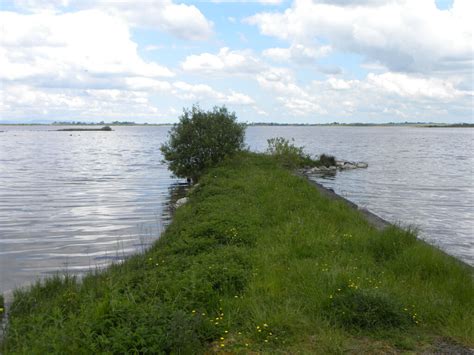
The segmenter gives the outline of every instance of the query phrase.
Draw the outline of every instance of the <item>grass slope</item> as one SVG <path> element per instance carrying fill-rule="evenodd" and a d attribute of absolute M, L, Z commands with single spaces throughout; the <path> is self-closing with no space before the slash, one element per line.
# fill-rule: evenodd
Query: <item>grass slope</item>
<path fill-rule="evenodd" d="M 177 210 L 173 222 L 152 249 L 108 270 L 86 277 L 81 284 L 72 277 L 51 279 L 26 291 L 17 291 L 9 316 L 9 325 L 3 347 L 5 353 L 115 353 L 134 352 L 147 353 L 252 352 L 313 353 L 433 351 L 439 343 L 460 343 L 471 348 L 474 344 L 473 326 L 474 292 L 471 269 L 416 239 L 412 233 L 394 228 L 380 232 L 371 227 L 358 213 L 342 204 L 322 198 L 314 187 L 282 168 L 270 157 L 245 153 L 210 172 L 190 195 L 190 202 Z"/>

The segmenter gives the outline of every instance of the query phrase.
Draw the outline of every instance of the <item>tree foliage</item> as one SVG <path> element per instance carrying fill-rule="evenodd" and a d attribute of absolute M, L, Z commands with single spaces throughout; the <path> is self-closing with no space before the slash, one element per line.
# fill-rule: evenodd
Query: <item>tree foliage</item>
<path fill-rule="evenodd" d="M 178 177 L 191 178 L 195 183 L 205 171 L 219 162 L 243 148 L 245 132 L 245 124 L 237 123 L 235 112 L 229 112 L 225 106 L 219 107 L 215 107 L 209 111 L 205 111 L 196 105 L 189 109 L 185 109 L 178 123 L 174 125 L 170 132 L 168 141 L 161 146 L 161 151 L 169 165 L 169 169 Z"/>

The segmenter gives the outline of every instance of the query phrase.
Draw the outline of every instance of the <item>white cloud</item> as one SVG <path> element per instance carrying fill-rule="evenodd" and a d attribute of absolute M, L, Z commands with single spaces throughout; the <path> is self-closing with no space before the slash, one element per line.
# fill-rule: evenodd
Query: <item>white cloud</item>
<path fill-rule="evenodd" d="M 403 2 L 406 0 L 314 0 L 315 3 L 330 4 L 342 6 L 351 6 L 372 5 L 376 5 L 380 6 L 381 5 L 399 2 Z"/>
<path fill-rule="evenodd" d="M 74 6 L 81 9 L 100 9 L 104 12 L 117 16 L 125 20 L 134 27 L 150 28 L 162 30 L 172 34 L 179 38 L 190 40 L 201 40 L 208 39 L 213 33 L 213 25 L 211 21 L 207 20 L 198 8 L 193 5 L 175 3 L 171 0 L 146 0 L 124 1 L 96 0 L 55 0 L 46 2 L 42 0 L 16 0 L 17 7 L 34 12 L 40 12 L 49 11 L 58 12 L 67 10 L 67 6 Z"/>
<path fill-rule="evenodd" d="M 282 3 L 284 1 L 282 0 L 210 0 L 211 2 L 216 3 L 259 3 L 265 5 L 278 5 Z"/>
<path fill-rule="evenodd" d="M 289 110 L 292 115 L 299 116 L 304 116 L 312 114 L 313 115 L 326 113 L 326 111 L 322 109 L 320 105 L 313 100 L 302 99 L 291 97 L 279 97 L 278 100 L 283 103 L 283 106 Z"/>
<path fill-rule="evenodd" d="M 238 92 L 232 91 L 231 91 L 230 95 L 226 96 L 225 102 L 229 104 L 244 105 L 251 105 L 255 104 L 255 101 L 247 95 Z"/>
<path fill-rule="evenodd" d="M 50 86 L 55 85 L 71 87 L 82 87 L 119 76 L 169 77 L 174 75 L 170 69 L 153 62 L 146 62 L 139 57 L 136 44 L 131 40 L 128 26 L 121 20 L 96 10 L 88 10 L 74 13 L 60 14 L 43 13 L 39 14 L 25 15 L 8 12 L 0 12 L 1 31 L 0 56 L 0 79 L 9 81 L 13 80 L 33 83 L 38 86 Z"/>
<path fill-rule="evenodd" d="M 250 51 L 233 51 L 226 47 L 220 49 L 217 54 L 205 53 L 197 55 L 191 55 L 187 57 L 181 65 L 182 69 L 190 72 L 215 73 L 232 73 L 236 74 L 241 73 L 255 73 L 261 69 L 261 64 L 259 60 L 253 56 Z"/>
<path fill-rule="evenodd" d="M 262 88 L 269 90 L 282 96 L 295 97 L 299 98 L 304 99 L 309 97 L 307 93 L 302 88 L 297 85 L 296 80 L 292 72 L 285 68 L 270 68 L 257 76 L 257 81 Z"/>
<path fill-rule="evenodd" d="M 445 102 L 461 96 L 469 95 L 469 92 L 462 92 L 456 89 L 452 83 L 446 80 L 431 78 L 425 78 L 417 76 L 411 76 L 399 73 L 387 73 L 376 75 L 372 73 L 368 75 L 367 80 L 369 84 L 386 92 L 396 94 L 403 97 L 415 98 L 426 98 L 444 100 Z"/>
<path fill-rule="evenodd" d="M 269 115 L 272 120 L 299 121 L 356 120 L 360 121 L 419 120 L 472 120 L 473 83 L 472 78 L 473 52 L 472 41 L 473 1 L 455 0 L 451 9 L 439 11 L 432 0 L 297 0 L 284 11 L 283 6 L 254 16 L 245 21 L 259 27 L 261 33 L 278 38 L 283 42 L 261 51 L 259 38 L 248 39 L 249 49 L 243 50 L 224 47 L 215 52 L 203 48 L 199 42 L 186 46 L 187 58 L 176 58 L 183 48 L 181 44 L 172 44 L 170 52 L 156 51 L 162 47 L 156 29 L 187 40 L 205 40 L 213 37 L 213 25 L 196 6 L 169 0 L 110 1 L 106 0 L 16 0 L 20 13 L 0 11 L 0 117 L 43 117 L 64 118 L 137 117 L 152 121 L 159 116 L 166 120 L 177 115 L 171 108 L 201 102 L 205 105 L 225 104 L 236 107 L 251 121 Z M 230 21 L 243 42 L 247 40 L 236 13 L 221 13 L 216 18 Z M 158 58 L 165 54 L 167 61 L 175 59 L 173 70 L 147 58 Z M 358 56 L 342 57 L 343 53 L 357 53 L 365 59 L 361 66 Z M 236 90 L 249 85 L 253 96 Z M 139 51 L 138 43 L 150 43 L 151 36 L 156 36 L 151 43 Z M 224 32 L 219 39 L 228 44 L 229 37 Z M 216 43 L 203 42 L 205 48 Z M 322 79 L 315 71 L 325 73 Z"/>
<path fill-rule="evenodd" d="M 213 33 L 211 22 L 207 20 L 200 10 L 193 5 L 180 4 L 176 4 L 169 0 L 157 0 L 153 1 L 145 1 L 139 2 L 141 6 L 134 2 L 123 5 L 120 3 L 115 3 L 116 9 L 120 12 L 125 14 L 128 19 L 137 27 L 142 27 L 159 28 L 175 35 L 180 38 L 190 40 L 201 40 L 208 39 Z M 107 1 L 105 6 L 109 7 L 110 5 Z"/>
<path fill-rule="evenodd" d="M 13 0 L 15 6 L 20 9 L 32 12 L 58 12 L 60 8 L 66 7 L 72 2 L 69 0 L 50 0 L 46 1 L 42 0 Z"/>
<path fill-rule="evenodd" d="M 212 89 L 209 85 L 203 84 L 190 84 L 182 81 L 173 83 L 174 91 L 172 92 L 180 97 L 180 98 L 188 100 L 193 100 L 193 101 L 212 98 L 220 98 L 225 96 L 219 93 Z"/>
<path fill-rule="evenodd" d="M 321 107 L 316 98 L 310 94 L 303 88 L 297 85 L 295 78 L 290 70 L 283 68 L 270 68 L 256 77 L 261 87 L 275 95 L 276 95 L 276 100 L 282 104 L 285 109 L 287 109 L 292 116 L 303 116 L 313 114 L 320 114 L 325 112 Z"/>
<path fill-rule="evenodd" d="M 164 92 L 170 90 L 172 86 L 171 84 L 165 81 L 162 81 L 150 78 L 142 77 L 128 77 L 124 79 L 125 87 L 131 90 L 144 91 L 144 90 L 151 91 L 157 91 Z"/>
<path fill-rule="evenodd" d="M 185 100 L 195 101 L 210 100 L 224 104 L 237 105 L 254 105 L 255 101 L 247 95 L 237 92 L 231 90 L 229 94 L 225 94 L 217 91 L 205 84 L 191 84 L 183 82 L 175 82 L 173 85 L 174 89 L 172 93 Z"/>
<path fill-rule="evenodd" d="M 292 61 L 298 63 L 313 63 L 317 59 L 328 55 L 332 50 L 331 46 L 326 45 L 319 47 L 310 46 L 306 46 L 302 44 L 294 44 L 287 48 L 271 48 L 267 49 L 262 52 L 263 56 L 264 56 L 275 61 L 284 62 L 288 62 Z"/>
<path fill-rule="evenodd" d="M 149 52 L 156 51 L 165 47 L 157 45 L 148 45 L 144 47 L 145 51 Z"/>
<path fill-rule="evenodd" d="M 161 79 L 175 76 L 171 70 L 155 62 L 143 60 L 138 53 L 138 46 L 132 39 L 129 25 L 124 18 L 99 9 L 70 12 L 53 11 L 53 5 L 45 8 L 35 7 L 33 13 L 25 14 L 4 11 L 0 13 L 0 76 L 1 83 L 0 102 L 0 118 L 30 118 L 42 117 L 64 119 L 115 117 L 158 119 L 164 115 L 152 102 L 151 95 L 158 93 L 169 93 L 173 88 L 172 84 Z M 243 97 L 228 95 L 221 100 L 232 102 L 245 101 Z M 39 5 L 33 1 L 29 1 L 27 5 Z"/>
<path fill-rule="evenodd" d="M 357 81 L 339 79 L 334 77 L 330 77 L 327 81 L 331 88 L 337 90 L 345 90 L 350 89 L 356 82 Z"/>
<path fill-rule="evenodd" d="M 443 117 L 447 117 L 446 108 L 451 106 L 460 108 L 462 112 L 469 112 L 472 108 L 472 92 L 458 90 L 449 80 L 435 79 L 419 75 L 412 75 L 388 72 L 381 74 L 370 73 L 364 80 L 347 80 L 335 77 L 330 77 L 325 80 L 314 80 L 308 85 L 299 84 L 291 70 L 283 68 L 270 68 L 256 77 L 260 86 L 277 100 L 282 107 L 278 112 L 288 112 L 289 117 L 337 117 L 341 119 L 349 117 L 358 117 L 365 122 L 385 117 L 389 120 L 393 120 L 394 116 L 405 119 L 408 115 L 412 115 L 411 119 L 439 118 L 439 114 L 444 109 Z"/>
<path fill-rule="evenodd" d="M 155 119 L 160 116 L 157 108 L 150 103 L 148 93 L 114 89 L 102 90 L 87 90 L 79 91 L 71 89 L 38 89 L 25 85 L 10 85 L 0 90 L 0 116 L 8 118 L 40 118 L 45 117 L 51 119 L 55 118 L 60 120 L 69 119 L 102 119 L 106 117 L 145 118 Z"/>
<path fill-rule="evenodd" d="M 323 3 L 313 2 L 309 0 L 296 0 L 291 8 L 279 13 L 260 13 L 245 20 L 247 22 L 258 26 L 262 34 L 268 35 L 294 43 L 306 43 L 323 38 L 335 49 L 359 53 L 369 61 L 381 63 L 392 71 L 423 72 L 446 70 L 458 71 L 461 67 L 472 71 L 473 57 L 472 26 L 474 10 L 474 0 L 455 0 L 452 8 L 448 11 L 440 11 L 433 0 L 410 1 L 406 0 L 382 1 L 344 1 Z M 349 4 L 358 6 L 344 6 Z"/>

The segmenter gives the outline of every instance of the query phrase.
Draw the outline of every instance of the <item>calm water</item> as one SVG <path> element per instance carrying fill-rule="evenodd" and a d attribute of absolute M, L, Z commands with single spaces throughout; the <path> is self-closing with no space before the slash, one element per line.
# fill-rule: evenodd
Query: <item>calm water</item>
<path fill-rule="evenodd" d="M 160 144 L 166 139 L 168 127 L 118 127 L 114 132 L 60 132 L 46 131 L 49 127 L 1 127 L 6 132 L 0 133 L 0 292 L 31 282 L 37 278 L 61 270 L 82 272 L 92 267 L 100 267 L 131 253 L 140 250 L 158 236 L 167 217 L 167 204 L 170 186 L 178 181 L 171 177 L 165 165 L 161 163 Z"/>
<path fill-rule="evenodd" d="M 281 136 L 295 139 L 295 144 L 305 146 L 307 152 L 315 154 L 326 152 L 345 160 L 369 162 L 369 168 L 338 172 L 334 177 L 314 177 L 314 179 L 361 206 L 370 210 L 390 222 L 418 228 L 421 238 L 474 266 L 474 152 L 473 148 L 474 136 L 474 129 L 437 128 L 384 127 L 256 127 L 248 131 L 248 138 L 254 150 L 265 150 L 265 137 Z"/>
<path fill-rule="evenodd" d="M 161 161 L 160 145 L 166 138 L 168 127 L 118 127 L 112 132 L 53 132 L 51 127 L 12 127 L 0 127 L 0 179 L 0 292 L 30 283 L 39 277 L 63 270 L 82 272 L 92 267 L 100 267 L 142 249 L 158 237 L 169 216 L 167 210 L 170 189 L 181 180 L 173 179 Z M 310 154 L 328 152 L 342 159 L 368 162 L 370 168 L 336 173 L 335 177 L 317 179 L 337 192 L 391 221 L 418 227 L 422 238 L 469 263 L 474 264 L 473 238 L 474 226 L 473 145 L 474 129 L 445 129 L 350 127 L 250 127 L 247 131 L 247 142 L 253 150 L 264 150 L 267 138 L 278 136 L 293 137 L 296 145 L 304 145 Z"/>

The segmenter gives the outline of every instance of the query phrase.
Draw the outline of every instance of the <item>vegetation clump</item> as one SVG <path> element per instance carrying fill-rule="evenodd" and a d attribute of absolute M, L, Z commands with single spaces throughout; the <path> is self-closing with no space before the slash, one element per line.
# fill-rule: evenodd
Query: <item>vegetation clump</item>
<path fill-rule="evenodd" d="M 321 154 L 319 158 L 319 161 L 320 165 L 328 167 L 331 166 L 336 166 L 336 160 L 334 156 L 325 154 Z"/>
<path fill-rule="evenodd" d="M 327 166 L 325 167 L 336 166 L 336 160 L 334 156 L 323 154 L 318 159 L 314 159 L 304 151 L 304 147 L 299 147 L 293 144 L 294 139 L 289 140 L 282 137 L 276 137 L 267 140 L 267 148 L 266 153 L 274 157 L 283 167 L 291 169 L 306 167 Z"/>
<path fill-rule="evenodd" d="M 403 305 L 392 296 L 372 289 L 362 290 L 350 285 L 342 286 L 331 296 L 326 309 L 330 319 L 349 330 L 354 329 L 373 330 L 395 328 L 401 329 L 406 328 L 415 323 L 416 319 L 412 319 L 410 315 L 404 311 Z"/>
<path fill-rule="evenodd" d="M 161 151 L 169 165 L 169 169 L 178 177 L 189 178 L 195 182 L 211 167 L 239 151 L 243 148 L 245 129 L 245 124 L 237 123 L 237 119 L 235 113 L 229 111 L 225 106 L 221 107 L 215 107 L 210 111 L 205 111 L 197 106 L 193 106 L 191 110 L 185 109 L 180 119 L 179 123 L 175 124 L 171 130 L 169 136 L 169 141 L 161 146 Z"/>
<path fill-rule="evenodd" d="M 272 156 L 284 167 L 293 169 L 296 168 L 309 165 L 309 166 L 313 166 L 317 163 L 312 160 L 310 156 L 304 152 L 304 147 L 295 146 L 292 142 L 295 140 L 292 137 L 291 141 L 282 137 L 276 137 L 267 140 L 268 147 L 267 148 L 266 153 Z"/>

